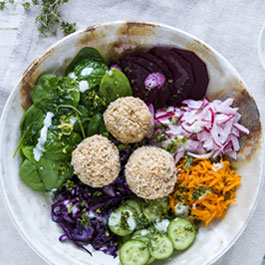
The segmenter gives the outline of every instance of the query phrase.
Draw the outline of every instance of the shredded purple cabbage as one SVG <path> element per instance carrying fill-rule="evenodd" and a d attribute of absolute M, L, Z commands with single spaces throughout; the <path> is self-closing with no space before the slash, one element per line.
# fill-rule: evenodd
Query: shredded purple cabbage
<path fill-rule="evenodd" d="M 84 246 L 90 244 L 97 250 L 101 250 L 105 253 L 116 257 L 118 248 L 118 237 L 109 230 L 107 222 L 108 218 L 112 211 L 118 207 L 122 200 L 131 198 L 133 195 L 128 187 L 125 179 L 123 176 L 119 176 L 113 183 L 103 188 L 97 189 L 88 186 L 82 183 L 75 177 L 72 181 L 68 181 L 69 185 L 68 187 L 67 184 L 59 191 L 55 195 L 52 207 L 52 220 L 60 225 L 64 231 L 64 234 L 58 239 L 62 242 L 69 240 L 73 241 L 75 245 L 84 249 L 91 254 Z M 73 188 L 70 190 L 69 186 Z"/>
<path fill-rule="evenodd" d="M 77 246 L 92 254 L 85 246 L 91 244 L 94 249 L 102 251 L 115 257 L 117 256 L 118 246 L 118 236 L 110 231 L 107 224 L 108 218 L 112 211 L 119 207 L 122 201 L 133 197 L 134 195 L 129 189 L 124 176 L 124 167 L 130 155 L 140 144 L 125 145 L 114 139 L 113 140 L 114 144 L 116 144 L 120 151 L 121 167 L 121 171 L 119 177 L 111 184 L 102 188 L 93 188 L 84 184 L 75 176 L 70 180 L 67 181 L 61 190 L 57 191 L 54 195 L 52 207 L 52 220 L 60 225 L 64 232 L 64 234 L 59 237 L 60 242 L 71 241 Z"/>

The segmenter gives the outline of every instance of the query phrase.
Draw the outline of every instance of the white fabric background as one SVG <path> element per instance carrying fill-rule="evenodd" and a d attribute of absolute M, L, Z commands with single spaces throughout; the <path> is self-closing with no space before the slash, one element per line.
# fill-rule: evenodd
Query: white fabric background
<path fill-rule="evenodd" d="M 265 4 L 264 0 L 184 0 L 89 0 L 71 0 L 63 7 L 62 14 L 69 21 L 76 21 L 79 29 L 99 23 L 118 20 L 142 20 L 167 24 L 186 31 L 205 41 L 224 55 L 239 72 L 245 81 L 250 91 L 253 95 L 259 107 L 262 117 L 263 127 L 265 123 L 265 74 L 258 57 L 258 38 L 259 32 L 265 20 Z M 29 64 L 47 48 L 62 37 L 61 34 L 46 38 L 39 36 L 34 20 L 38 10 L 33 9 L 22 15 L 16 44 L 9 61 L 4 80 L 0 84 L 0 113 L 10 92 Z M 262 259 L 265 253 L 265 193 L 262 193 L 255 213 L 243 234 L 236 243 L 215 265 L 258 265 L 262 263 Z M 0 200 L 0 218 L 1 222 L 0 237 L 0 264 L 7 265 L 43 265 L 47 264 L 30 249 L 16 230 L 6 212 Z M 4 76 L 1 70 L 0 77 Z"/>

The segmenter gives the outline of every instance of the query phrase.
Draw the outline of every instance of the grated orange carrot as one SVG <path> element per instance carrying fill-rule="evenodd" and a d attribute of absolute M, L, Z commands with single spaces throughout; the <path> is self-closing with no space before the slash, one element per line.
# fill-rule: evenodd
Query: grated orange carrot
<path fill-rule="evenodd" d="M 186 169 L 184 167 L 186 160 L 182 159 L 177 166 L 178 170 L 178 178 L 176 187 L 173 193 L 169 197 L 169 206 L 173 213 L 175 210 L 175 205 L 180 202 L 184 203 L 190 207 L 190 213 L 191 219 L 196 219 L 205 222 L 206 227 L 215 218 L 223 218 L 226 213 L 228 205 L 235 201 L 236 193 L 236 187 L 240 185 L 240 176 L 232 169 L 229 161 L 221 161 L 221 167 L 219 168 L 208 159 L 194 159 L 192 165 Z"/>

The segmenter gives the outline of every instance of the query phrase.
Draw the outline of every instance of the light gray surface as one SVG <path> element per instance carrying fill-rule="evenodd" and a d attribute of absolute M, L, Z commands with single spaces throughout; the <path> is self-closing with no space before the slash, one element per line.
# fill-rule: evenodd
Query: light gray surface
<path fill-rule="evenodd" d="M 69 21 L 76 21 L 79 28 L 108 21 L 121 20 L 144 20 L 162 23 L 177 27 L 191 33 L 211 45 L 227 58 L 240 73 L 254 97 L 259 107 L 262 117 L 263 127 L 265 123 L 265 73 L 260 64 L 257 51 L 258 35 L 262 25 L 265 21 L 265 6 L 263 0 L 248 1 L 244 0 L 239 1 L 235 0 L 205 0 L 197 1 L 193 0 L 185 1 L 181 0 L 171 1 L 110 0 L 92 1 L 71 1 L 63 7 L 63 14 Z M 0 74 L 1 78 L 0 89 L 0 112 L 9 93 L 16 83 L 26 67 L 50 45 L 61 38 L 60 34 L 56 37 L 43 38 L 38 35 L 34 21 L 36 10 L 32 10 L 26 14 L 20 7 L 16 12 L 0 13 Z M 246 230 L 236 243 L 216 265 L 257 265 L 261 263 L 265 250 L 265 194 L 262 193 L 257 209 Z M 15 229 L 3 206 L 0 209 L 1 228 L 0 233 L 0 264 L 6 265 L 23 264 L 46 265 L 26 244 Z M 4 72 L 7 68 L 6 79 L 3 83 Z M 9 30 L 2 30 L 8 26 Z"/>

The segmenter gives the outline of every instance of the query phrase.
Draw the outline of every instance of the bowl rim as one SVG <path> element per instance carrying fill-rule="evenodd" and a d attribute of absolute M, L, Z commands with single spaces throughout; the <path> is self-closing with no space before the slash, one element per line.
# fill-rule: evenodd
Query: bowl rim
<path fill-rule="evenodd" d="M 7 108 L 10 103 L 12 98 L 16 91 L 16 89 L 20 84 L 24 76 L 29 72 L 36 62 L 40 61 L 41 62 L 51 51 L 66 40 L 71 38 L 76 35 L 78 35 L 95 28 L 119 24 L 122 25 L 128 23 L 144 24 L 148 25 L 152 25 L 174 31 L 182 34 L 187 36 L 192 39 L 198 41 L 203 45 L 204 45 L 226 62 L 230 69 L 235 75 L 239 77 L 245 87 L 247 88 L 244 81 L 239 74 L 232 64 L 221 54 L 210 45 L 191 34 L 185 31 L 172 26 L 167 25 L 162 23 L 157 23 L 148 21 L 134 20 L 120 20 L 116 21 L 113 21 L 97 24 L 84 28 L 73 33 L 67 36 L 56 42 L 49 47 L 39 56 L 34 60 L 24 72 L 17 84 L 12 90 L 6 102 L 1 115 L 0 122 L 0 157 L 4 155 L 2 154 L 3 136 L 3 123 L 4 119 L 7 115 Z M 0 195 L 4 203 L 4 206 L 9 216 L 20 235 L 35 253 L 42 259 L 49 264 L 53 265 L 57 265 L 52 260 L 47 257 L 31 242 L 23 228 L 19 224 L 19 220 L 15 216 L 11 203 L 8 199 L 5 190 L 3 182 L 3 176 L 5 171 L 4 166 L 2 161 L 0 161 Z M 262 151 L 261 177 L 260 185 L 253 206 L 250 211 L 246 220 L 237 234 L 229 244 L 217 255 L 208 263 L 202 265 L 212 264 L 218 260 L 232 247 L 242 234 L 246 228 L 252 218 L 258 204 L 261 193 L 262 188 L 264 185 L 264 174 L 265 170 L 264 155 L 264 144 L 265 136 L 263 130 L 261 123 L 261 135 L 259 139 L 259 144 Z M 261 37 L 265 34 L 265 25 L 264 23 L 259 37 L 259 41 L 261 41 Z M 265 70 L 265 57 L 262 63 Z"/>

